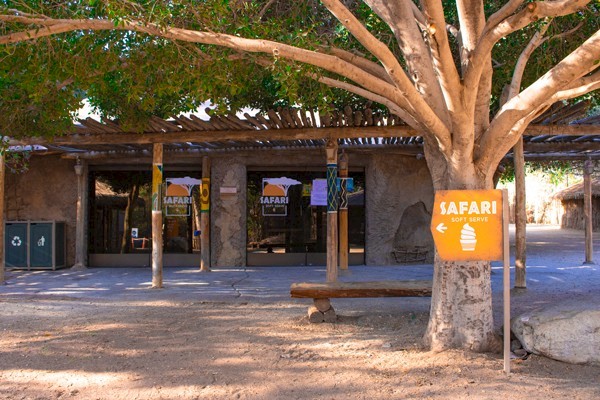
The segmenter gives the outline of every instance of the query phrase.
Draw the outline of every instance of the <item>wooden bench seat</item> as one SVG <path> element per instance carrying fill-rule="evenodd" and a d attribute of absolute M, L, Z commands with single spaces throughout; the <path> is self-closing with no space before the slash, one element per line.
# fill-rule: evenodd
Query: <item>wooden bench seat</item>
<path fill-rule="evenodd" d="M 413 280 L 409 281 L 374 281 L 352 282 L 309 282 L 293 283 L 290 288 L 291 298 L 312 298 L 315 304 L 308 309 L 309 322 L 335 322 L 336 317 L 334 309 L 331 307 L 330 298 L 357 298 L 400 297 L 427 297 L 432 295 L 432 280 Z"/>
<path fill-rule="evenodd" d="M 414 281 L 376 281 L 354 282 L 312 282 L 292 283 L 290 291 L 292 298 L 346 298 L 379 297 L 424 297 L 431 296 L 432 290 L 432 280 L 416 280 Z"/>

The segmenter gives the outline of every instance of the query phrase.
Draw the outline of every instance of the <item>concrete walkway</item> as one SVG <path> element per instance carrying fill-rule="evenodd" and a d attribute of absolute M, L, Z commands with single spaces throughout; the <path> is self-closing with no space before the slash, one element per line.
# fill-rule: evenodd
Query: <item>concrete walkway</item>
<path fill-rule="evenodd" d="M 113 301 L 169 301 L 270 302 L 290 302 L 302 304 L 311 300 L 290 300 L 289 289 L 292 282 L 325 280 L 325 267 L 249 267 L 245 268 L 215 268 L 209 273 L 200 273 L 197 268 L 164 268 L 164 289 L 151 289 L 151 270 L 147 268 L 93 268 L 81 271 L 66 269 L 54 271 L 30 271 L 12 270 L 6 271 L 6 283 L 0 286 L 0 299 L 26 299 L 32 297 L 53 297 Z M 565 298 L 580 298 L 584 301 L 595 301 L 600 303 L 600 268 L 596 265 L 584 265 L 584 235 L 582 231 L 560 230 L 554 227 L 528 226 L 527 290 L 515 290 L 513 296 L 513 307 L 524 309 Z M 340 280 L 363 280 L 432 279 L 433 265 L 415 265 L 411 266 L 352 266 L 349 271 L 340 272 Z M 352 312 L 360 312 L 364 309 L 375 307 L 383 311 L 401 308 L 413 311 L 428 311 L 430 298 L 394 299 L 336 299 L 335 304 Z M 501 309 L 502 287 L 502 268 L 500 263 L 493 263 L 492 283 L 495 309 Z M 600 240 L 596 237 L 594 260 L 600 264 Z M 510 278 L 514 280 L 514 270 Z"/>

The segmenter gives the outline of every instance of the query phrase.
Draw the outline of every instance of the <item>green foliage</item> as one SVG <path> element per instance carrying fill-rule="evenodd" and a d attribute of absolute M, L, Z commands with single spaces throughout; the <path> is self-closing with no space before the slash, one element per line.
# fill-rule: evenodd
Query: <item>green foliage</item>
<path fill-rule="evenodd" d="M 91 104 L 102 116 L 118 119 L 128 130 L 143 131 L 150 116 L 168 117 L 182 112 L 194 110 L 208 100 L 218 106 L 216 112 L 227 113 L 246 107 L 265 109 L 273 107 L 301 105 L 308 109 L 341 108 L 346 105 L 362 107 L 365 101 L 345 91 L 330 88 L 316 82 L 310 75 L 330 75 L 317 68 L 265 55 L 242 53 L 220 47 L 171 41 L 154 36 L 124 31 L 75 31 L 30 42 L 0 47 L 0 133 L 11 137 L 52 136 L 66 132 L 83 98 L 89 98 Z M 23 0 L 13 1 L 2 0 L 0 10 L 17 9 L 58 18 L 109 18 L 117 26 L 133 20 L 156 25 L 160 28 L 176 27 L 270 40 L 318 51 L 333 45 L 369 57 L 367 52 L 325 8 L 318 0 L 296 2 L 280 1 L 177 0 L 173 1 L 144 0 L 86 1 Z M 599 28 L 598 3 L 594 3 L 580 13 L 552 21 L 548 34 L 554 36 L 582 23 L 581 27 L 569 36 L 548 41 L 534 54 L 523 83 L 528 85 Z M 517 57 L 538 26 L 533 26 L 507 37 L 494 48 L 495 67 L 492 106 L 497 109 L 501 90 L 510 80 Z M 348 0 L 344 2 L 374 35 L 389 46 L 403 64 L 396 40 L 389 27 L 361 1 Z M 443 1 L 448 22 L 457 26 L 458 18 L 454 1 Z M 25 27 L 17 23 L 0 24 L 0 35 Z M 484 2 L 488 15 L 500 8 L 504 1 Z M 455 60 L 459 60 L 457 41 L 451 38 Z M 587 96 L 598 104 L 597 92 Z"/>
<path fill-rule="evenodd" d="M 556 186 L 560 183 L 565 181 L 566 178 L 573 175 L 577 176 L 581 174 L 582 168 L 582 162 L 576 161 L 549 161 L 545 162 L 525 162 L 525 174 L 536 174 L 540 175 L 548 180 L 548 182 Z M 500 178 L 500 182 L 503 183 L 514 182 L 515 176 L 514 164 L 508 163 L 504 165 L 505 169 Z"/>
<path fill-rule="evenodd" d="M 118 194 L 129 194 L 134 186 L 142 186 L 152 180 L 148 171 L 139 171 L 135 172 L 129 171 L 107 171 L 98 176 L 97 179 L 108 185 L 111 189 L 113 191 Z"/>
<path fill-rule="evenodd" d="M 522 83 L 522 88 L 527 87 L 564 58 L 594 33 L 600 29 L 600 2 L 592 2 L 588 7 L 575 14 L 551 20 L 542 20 L 510 35 L 499 42 L 493 50 L 494 77 L 492 95 L 492 113 L 499 109 L 499 100 L 504 86 L 510 84 L 518 57 L 536 32 L 544 25 L 549 24 L 545 37 L 550 38 L 534 51 L 526 67 Z M 596 90 L 582 98 L 591 99 L 594 104 L 600 104 L 600 94 Z M 575 102 L 582 99 L 571 100 Z M 492 5 L 486 2 L 486 6 Z"/>

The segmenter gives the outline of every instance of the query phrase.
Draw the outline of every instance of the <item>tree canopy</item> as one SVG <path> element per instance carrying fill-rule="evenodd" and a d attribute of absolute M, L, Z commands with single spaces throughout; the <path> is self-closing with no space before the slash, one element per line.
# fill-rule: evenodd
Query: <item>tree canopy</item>
<path fill-rule="evenodd" d="M 298 61 L 207 44 L 170 40 L 161 35 L 162 30 L 171 27 L 228 34 L 233 36 L 269 40 L 340 57 L 354 57 L 364 63 L 377 63 L 377 58 L 366 48 L 318 1 L 297 2 L 281 1 L 132 1 L 91 1 L 70 2 L 40 1 L 1 1 L 0 12 L 6 16 L 94 19 L 107 19 L 118 29 L 130 21 L 156 27 L 157 33 L 150 35 L 129 30 L 106 30 L 95 32 L 84 29 L 67 32 L 61 35 L 36 38 L 34 47 L 25 42 L 1 47 L 0 87 L 2 98 L 0 126 L 6 134 L 18 137 L 53 135 L 66 131 L 83 98 L 89 98 L 93 106 L 104 116 L 118 119 L 126 126 L 139 131 L 150 116 L 168 117 L 182 112 L 194 110 L 208 100 L 219 106 L 217 112 L 228 112 L 246 107 L 262 109 L 280 105 L 299 105 L 313 109 L 364 103 L 364 98 L 319 80 L 315 76 L 326 77 L 350 84 L 350 79 Z M 525 71 L 523 85 L 529 85 L 599 28 L 597 3 L 559 20 L 542 19 L 504 38 L 493 47 L 494 80 L 491 95 L 492 111 L 497 111 L 502 91 L 511 80 L 516 58 L 540 26 L 549 25 L 545 40 Z M 398 36 L 364 1 L 345 1 L 346 5 L 375 38 L 386 44 L 403 67 L 407 68 Z M 5 21 L 0 30 L 6 41 L 11 33 L 33 27 L 36 34 L 44 30 L 31 21 Z M 443 11 L 451 33 L 459 27 L 459 17 L 454 2 L 445 2 Z M 452 57 L 458 68 L 460 47 L 457 36 L 449 35 Z M 485 12 L 488 16 L 498 11 L 504 2 L 485 2 Z M 587 95 L 597 100 L 597 91 Z"/>

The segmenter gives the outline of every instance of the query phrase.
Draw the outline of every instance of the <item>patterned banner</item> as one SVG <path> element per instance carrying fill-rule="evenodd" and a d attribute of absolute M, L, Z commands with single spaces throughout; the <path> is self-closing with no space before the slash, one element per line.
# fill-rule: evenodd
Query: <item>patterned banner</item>
<path fill-rule="evenodd" d="M 327 164 L 327 213 L 333 213 L 337 212 L 338 206 L 337 176 L 337 164 Z"/>
<path fill-rule="evenodd" d="M 162 194 L 163 172 L 163 164 L 153 164 L 152 187 L 152 211 L 162 211 Z"/>
<path fill-rule="evenodd" d="M 202 178 L 201 195 L 201 212 L 209 212 L 210 208 L 210 178 Z"/>
<path fill-rule="evenodd" d="M 340 202 L 339 209 L 342 210 L 347 210 L 348 208 L 348 187 L 347 189 L 348 178 L 339 178 L 340 180 Z"/>

